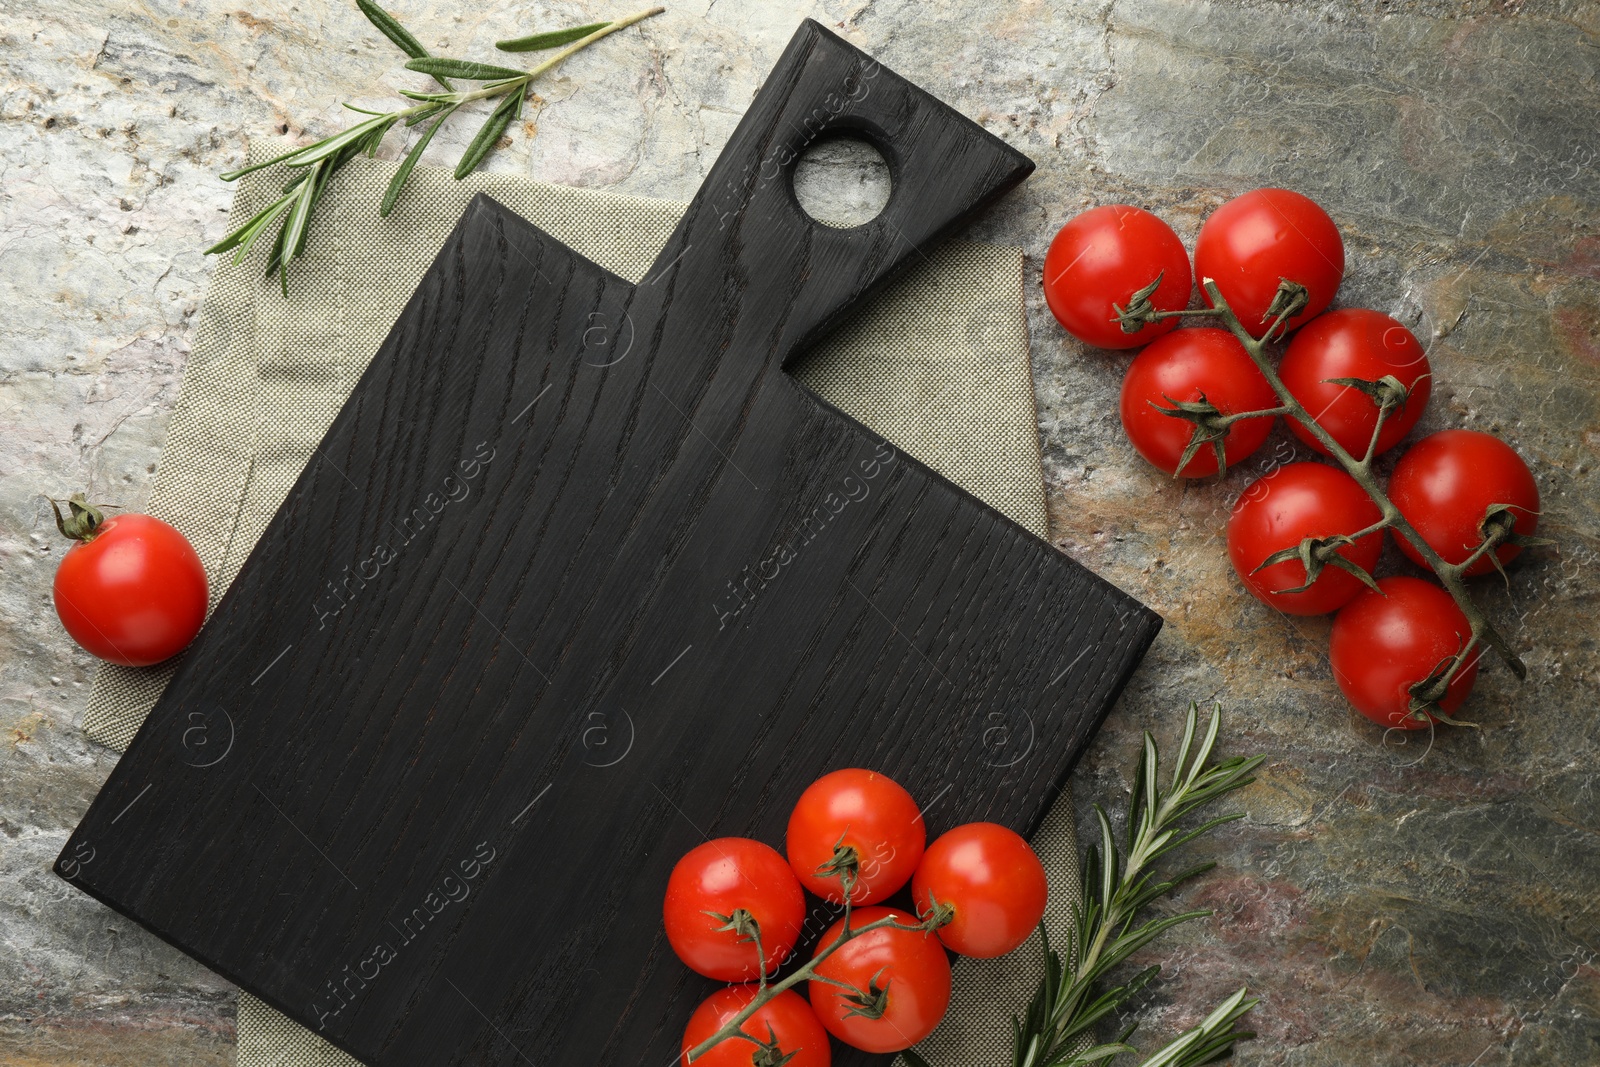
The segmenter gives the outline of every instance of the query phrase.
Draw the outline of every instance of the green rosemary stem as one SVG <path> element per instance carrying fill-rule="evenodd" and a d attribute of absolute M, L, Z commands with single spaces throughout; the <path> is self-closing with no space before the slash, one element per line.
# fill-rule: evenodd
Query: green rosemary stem
<path fill-rule="evenodd" d="M 561 50 L 547 60 L 531 69 L 528 75 L 530 80 L 538 77 L 567 58 L 591 44 L 612 33 L 664 12 L 666 8 L 657 6 L 624 17 L 608 24 Z"/>

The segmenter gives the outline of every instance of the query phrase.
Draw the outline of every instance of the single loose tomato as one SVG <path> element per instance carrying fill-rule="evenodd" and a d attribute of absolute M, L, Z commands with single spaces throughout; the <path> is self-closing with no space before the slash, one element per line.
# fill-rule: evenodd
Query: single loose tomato
<path fill-rule="evenodd" d="M 1145 298 L 1152 311 L 1178 311 L 1188 306 L 1192 284 L 1188 255 L 1178 237 L 1165 222 L 1141 208 L 1118 204 L 1094 208 L 1071 219 L 1054 237 L 1045 258 L 1042 280 L 1047 304 L 1061 325 L 1080 341 L 1102 348 L 1125 349 L 1142 345 L 1172 330 L 1178 323 L 1177 317 L 1148 321 L 1130 334 L 1118 324 L 1118 309 L 1128 312 L 1136 294 L 1159 280 L 1159 286 Z"/>
<path fill-rule="evenodd" d="M 683 1037 L 680 1064 L 686 1067 L 691 1062 L 698 1067 L 754 1067 L 764 1047 L 765 1055 L 760 1064 L 783 1063 L 787 1067 L 830 1067 L 831 1053 L 828 1035 L 812 1008 L 802 996 L 790 989 L 779 993 L 744 1021 L 740 1028 L 751 1040 L 738 1037 L 725 1038 L 691 1061 L 688 1054 L 716 1033 L 755 998 L 759 987 L 753 983 L 723 987 L 704 1000 L 691 1017 Z"/>
<path fill-rule="evenodd" d="M 1380 402 L 1361 387 L 1334 383 L 1330 379 L 1358 379 L 1376 383 L 1392 376 L 1406 392 L 1405 399 L 1390 410 L 1377 437 L 1376 455 L 1396 445 L 1416 425 L 1431 395 L 1430 366 L 1421 344 L 1403 324 L 1377 311 L 1353 308 L 1332 310 L 1310 321 L 1293 337 L 1277 370 L 1286 387 L 1314 419 L 1344 450 L 1359 461 L 1372 443 Z M 1331 454 L 1298 419 L 1289 419 L 1290 429 L 1303 441 L 1326 456 Z"/>
<path fill-rule="evenodd" d="M 1336 682 L 1350 703 L 1362 714 L 1385 727 L 1424 729 L 1430 721 L 1410 716 L 1410 687 L 1431 677 L 1467 644 L 1471 626 L 1448 592 L 1419 578 L 1397 576 L 1378 579 L 1379 591 L 1364 590 L 1339 612 L 1334 621 L 1330 643 L 1330 661 Z M 1469 663 L 1455 676 L 1437 707 L 1448 715 L 1459 707 L 1471 690 L 1478 668 L 1479 651 L 1475 649 Z"/>
<path fill-rule="evenodd" d="M 1389 486 L 1389 496 L 1418 534 L 1448 564 L 1462 564 L 1486 538 L 1485 521 L 1492 506 L 1504 506 L 1492 521 L 1509 521 L 1513 535 L 1529 536 L 1537 529 L 1540 500 L 1538 487 L 1528 467 L 1515 450 L 1490 434 L 1466 430 L 1446 430 L 1427 436 L 1408 449 L 1396 465 Z M 1502 543 L 1493 551 L 1503 566 L 1521 552 L 1520 544 Z M 1420 552 L 1402 534 L 1395 537 L 1404 553 L 1419 565 L 1427 566 Z M 1464 572 L 1468 577 L 1487 573 L 1494 565 L 1486 554 Z"/>
<path fill-rule="evenodd" d="M 77 493 L 69 501 L 70 517 L 55 516 L 63 534 L 78 541 L 65 554 L 54 577 L 53 597 L 58 616 L 70 636 L 88 652 L 111 663 L 137 667 L 152 665 L 171 658 L 190 644 L 203 624 L 208 604 L 208 580 L 200 558 L 183 534 L 158 518 L 139 514 L 118 514 L 109 519 Z"/>
<path fill-rule="evenodd" d="M 872 904 L 887 898 L 907 883 L 923 854 L 927 836 L 919 809 L 909 793 L 885 775 L 862 769 L 843 769 L 823 776 L 806 789 L 794 807 L 787 828 L 786 848 L 790 865 L 804 887 L 833 903 L 843 903 L 842 879 L 832 871 L 854 866 L 858 876 L 851 894 L 852 904 Z"/>
<path fill-rule="evenodd" d="M 1008 953 L 1028 940 L 1040 923 L 1046 907 L 1048 888 L 1042 863 L 1026 841 L 1014 831 L 994 823 L 981 822 L 962 825 L 948 831 L 929 845 L 913 877 L 913 899 L 919 913 L 925 916 L 937 905 L 952 909 L 951 919 L 936 932 L 948 948 L 968 957 L 991 958 Z"/>
<path fill-rule="evenodd" d="M 1261 564 L 1276 553 L 1299 546 L 1307 538 L 1320 540 L 1350 536 L 1379 522 L 1383 513 L 1356 481 L 1344 471 L 1321 463 L 1305 462 L 1283 466 L 1251 484 L 1236 502 L 1226 530 L 1230 561 L 1241 580 L 1258 599 L 1289 614 L 1314 615 L 1337 610 L 1367 587 L 1357 576 L 1324 559 L 1314 581 L 1303 591 L 1290 592 L 1306 585 L 1309 576 L 1302 559 L 1289 559 L 1261 569 Z M 1334 553 L 1370 574 L 1380 555 L 1383 545 L 1381 529 L 1346 545 L 1318 545 L 1314 552 Z"/>
<path fill-rule="evenodd" d="M 1276 312 L 1272 305 L 1284 280 L 1306 288 L 1303 308 L 1289 318 L 1287 328 L 1293 330 L 1326 308 L 1334 297 L 1344 274 L 1344 247 L 1338 229 L 1322 208 L 1305 195 L 1284 189 L 1263 188 L 1229 200 L 1210 215 L 1200 229 L 1194 251 L 1195 276 L 1209 305 L 1212 299 L 1204 290 L 1204 279 L 1211 278 L 1244 327 L 1254 337 L 1264 336 Z"/>
<path fill-rule="evenodd" d="M 800 935 L 805 910 L 804 893 L 784 858 L 768 845 L 751 839 L 728 837 L 705 842 L 686 853 L 670 874 L 664 901 L 664 921 L 669 942 L 681 960 L 698 973 L 727 982 L 759 979 L 756 945 L 747 925 L 751 919 L 758 925 L 768 975 L 788 957 Z"/>
<path fill-rule="evenodd" d="M 1130 440 L 1140 455 L 1165 472 L 1198 479 L 1219 473 L 1215 450 L 1208 437 L 1179 472 L 1179 462 L 1196 433 L 1216 435 L 1225 431 L 1198 426 L 1195 422 L 1163 413 L 1176 408 L 1176 402 L 1207 402 L 1221 416 L 1278 407 L 1278 397 L 1235 336 L 1225 329 L 1191 328 L 1174 332 L 1152 343 L 1133 360 L 1126 374 L 1120 396 L 1120 418 Z M 1226 462 L 1232 466 L 1258 449 L 1271 431 L 1273 417 L 1243 419 L 1226 428 L 1223 439 Z"/>
<path fill-rule="evenodd" d="M 886 927 L 855 936 L 816 966 L 816 974 L 830 981 L 810 981 L 810 1000 L 819 1020 L 831 1033 L 852 1046 L 870 1052 L 900 1052 L 928 1037 L 945 1015 L 951 994 L 951 968 L 940 940 L 929 933 Z M 853 930 L 890 916 L 900 923 L 913 926 L 918 921 L 901 911 L 884 907 L 854 909 L 850 922 Z M 817 952 L 834 943 L 843 929 L 842 918 L 823 935 Z M 847 982 L 856 992 L 842 988 L 833 982 Z"/>

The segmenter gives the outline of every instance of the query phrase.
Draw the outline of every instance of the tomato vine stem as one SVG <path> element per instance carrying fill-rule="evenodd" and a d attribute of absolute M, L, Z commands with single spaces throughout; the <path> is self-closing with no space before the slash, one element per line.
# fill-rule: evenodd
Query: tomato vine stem
<path fill-rule="evenodd" d="M 1380 510 L 1381 520 L 1351 537 L 1351 541 L 1389 527 L 1405 538 L 1418 552 L 1469 621 L 1470 633 L 1462 647 L 1432 674 L 1411 688 L 1411 716 L 1425 721 L 1428 716 L 1453 725 L 1476 726 L 1447 715 L 1437 706 L 1458 674 L 1482 655 L 1481 644 L 1494 648 L 1520 680 L 1526 677 L 1526 667 L 1473 599 L 1463 580 L 1469 567 L 1512 535 L 1509 524 L 1495 524 L 1487 531 L 1484 541 L 1461 564 L 1449 564 L 1428 544 L 1385 493 L 1372 469 L 1382 425 L 1397 402 L 1377 399 L 1378 419 L 1365 454 L 1357 460 L 1312 417 L 1282 381 L 1270 356 L 1272 345 L 1286 332 L 1288 319 L 1297 310 L 1290 301 L 1273 319 L 1261 338 L 1251 336 L 1210 277 L 1200 280 L 1211 307 L 1160 313 L 1162 317 L 1190 315 L 1217 318 L 1236 338 L 1282 402 L 1274 408 L 1227 415 L 1227 422 L 1282 414 L 1297 421 L 1358 484 Z"/>
<path fill-rule="evenodd" d="M 863 999 L 869 995 L 852 984 L 817 974 L 815 968 L 850 941 L 874 930 L 889 928 L 929 934 L 949 921 L 952 913 L 945 909 L 934 909 L 926 919 L 914 925 L 901 924 L 893 914 L 853 929 L 849 922 L 852 910 L 851 899 L 858 878 L 854 867 L 844 867 L 833 873 L 840 878 L 844 904 L 843 926 L 837 939 L 818 950 L 812 958 L 783 979 L 769 984 L 765 972 L 765 955 L 759 957 L 758 966 L 764 974 L 756 994 L 746 1006 L 733 1016 L 718 1030 L 688 1052 L 687 1059 L 691 1063 L 713 1047 L 730 1038 L 741 1037 L 761 1043 L 743 1030 L 743 1024 L 779 995 L 804 981 L 812 980 L 849 990 Z"/>

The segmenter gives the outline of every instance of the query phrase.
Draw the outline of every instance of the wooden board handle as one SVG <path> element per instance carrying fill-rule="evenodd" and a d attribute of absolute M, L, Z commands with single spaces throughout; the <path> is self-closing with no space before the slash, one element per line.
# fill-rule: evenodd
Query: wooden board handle
<path fill-rule="evenodd" d="M 931 247 L 1029 175 L 1035 166 L 1025 155 L 810 19 L 797 31 L 641 286 L 641 298 L 659 296 L 666 303 L 685 288 L 725 294 L 729 314 L 700 323 L 706 344 L 717 347 L 748 339 L 781 364 L 832 326 L 849 308 L 905 266 L 922 261 Z M 893 188 L 880 215 L 853 229 L 832 228 L 807 216 L 794 195 L 792 177 L 796 162 L 811 143 L 840 132 L 860 135 L 885 156 Z M 770 308 L 750 298 L 755 290 L 767 295 Z"/>

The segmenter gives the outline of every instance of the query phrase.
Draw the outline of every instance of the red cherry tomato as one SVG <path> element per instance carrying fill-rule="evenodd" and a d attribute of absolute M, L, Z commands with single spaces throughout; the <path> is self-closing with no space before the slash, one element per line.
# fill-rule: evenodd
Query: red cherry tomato
<path fill-rule="evenodd" d="M 1176 401 L 1207 401 L 1223 414 L 1277 408 L 1278 397 L 1236 338 L 1226 330 L 1213 328 L 1182 329 L 1155 341 L 1131 362 L 1121 390 L 1120 409 L 1122 424 L 1137 452 L 1167 474 L 1173 474 L 1196 429 L 1194 422 L 1161 413 Z M 1247 419 L 1229 426 L 1223 449 L 1230 466 L 1252 454 L 1265 440 L 1273 425 L 1272 417 Z M 1180 472 L 1185 477 L 1197 478 L 1215 475 L 1218 469 L 1213 445 L 1204 444 Z"/>
<path fill-rule="evenodd" d="M 1349 473 L 1321 463 L 1304 462 L 1283 466 L 1251 484 L 1236 502 L 1227 527 L 1228 551 L 1235 571 L 1249 590 L 1262 601 L 1289 614 L 1314 615 L 1337 610 L 1367 587 L 1355 576 L 1333 565 L 1325 565 L 1314 583 L 1303 592 L 1282 592 L 1305 585 L 1307 574 L 1302 561 L 1289 559 L 1257 571 L 1263 561 L 1279 551 L 1297 546 L 1305 539 L 1351 535 L 1380 521 L 1382 512 Z M 1339 549 L 1338 554 L 1371 574 L 1384 544 L 1380 530 Z"/>
<path fill-rule="evenodd" d="M 800 935 L 805 909 L 804 894 L 784 858 L 771 847 L 754 840 L 730 837 L 711 840 L 692 849 L 677 863 L 668 881 L 664 905 L 664 920 L 669 942 L 681 960 L 698 973 L 724 981 L 758 980 L 756 945 L 737 931 L 719 929 L 728 924 L 707 912 L 731 917 L 741 908 L 757 921 L 768 974 L 788 957 Z"/>
<path fill-rule="evenodd" d="M 57 615 L 72 638 L 89 653 L 112 663 L 140 667 L 167 661 L 190 644 L 204 622 L 208 601 L 208 582 L 202 562 L 188 540 L 177 529 L 154 517 L 137 514 L 119 514 L 107 519 L 81 518 L 88 510 L 76 506 L 64 532 L 81 539 L 66 552 L 54 577 L 53 594 Z"/>
<path fill-rule="evenodd" d="M 896 1052 L 922 1041 L 935 1029 L 947 1010 L 951 991 L 951 968 L 941 942 L 931 934 L 885 927 L 856 936 L 816 966 L 816 973 L 824 978 L 850 984 L 871 1003 L 867 1007 L 850 1001 L 850 991 L 826 982 L 810 981 L 810 1001 L 820 1021 L 831 1033 L 852 1046 L 870 1052 Z M 854 930 L 890 915 L 903 924 L 914 924 L 918 921 L 895 908 L 869 907 L 854 910 L 850 920 Z M 818 950 L 835 942 L 843 927 L 842 919 L 823 934 Z"/>
<path fill-rule="evenodd" d="M 1026 841 L 1011 829 L 992 823 L 971 823 L 948 831 L 929 845 L 913 877 L 913 898 L 918 911 L 926 915 L 935 901 L 953 908 L 953 918 L 936 932 L 945 946 L 964 956 L 990 959 L 1010 952 L 1028 940 L 1038 926 L 1045 911 L 1048 889 L 1043 865 Z"/>
<path fill-rule="evenodd" d="M 1338 686 L 1357 711 L 1383 726 L 1422 730 L 1430 723 L 1409 716 L 1410 688 L 1429 677 L 1464 646 L 1470 634 L 1470 623 L 1447 592 L 1421 579 L 1396 576 L 1377 580 L 1381 593 L 1364 589 L 1335 618 L 1330 639 L 1330 662 Z M 1470 661 L 1453 679 L 1438 707 L 1448 715 L 1461 705 L 1472 688 L 1478 668 L 1477 650 Z"/>
<path fill-rule="evenodd" d="M 875 904 L 896 892 L 908 882 L 923 854 L 927 835 L 918 806 L 907 791 L 884 775 L 862 769 L 845 769 L 825 775 L 806 789 L 795 806 L 788 823 L 786 845 L 790 865 L 804 887 L 833 903 L 843 903 L 842 880 L 821 870 L 834 860 L 836 849 L 853 849 L 860 873 L 851 896 L 853 904 Z"/>
<path fill-rule="evenodd" d="M 1344 274 L 1344 246 L 1336 226 L 1322 208 L 1309 198 L 1289 190 L 1266 188 L 1246 193 L 1222 205 L 1201 225 L 1194 251 L 1195 276 L 1209 305 L 1211 299 L 1203 290 L 1203 279 L 1211 278 L 1246 330 L 1256 337 L 1263 336 L 1272 318 L 1266 314 L 1283 279 L 1306 286 L 1308 301 L 1304 308 L 1288 320 L 1288 329 L 1293 330 L 1326 308 L 1334 297 Z"/>
<path fill-rule="evenodd" d="M 1354 308 L 1333 310 L 1313 319 L 1293 337 L 1277 371 L 1290 392 L 1344 450 L 1358 460 L 1368 452 L 1379 409 L 1376 400 L 1354 386 L 1331 384 L 1328 379 L 1355 378 L 1374 382 L 1393 375 L 1409 392 L 1404 404 L 1391 409 L 1378 435 L 1377 454 L 1394 446 L 1409 432 L 1423 412 L 1431 394 L 1430 366 L 1421 344 L 1403 324 L 1380 312 Z M 1325 456 L 1331 454 L 1297 419 L 1290 419 L 1289 426 L 1300 439 Z"/>
<path fill-rule="evenodd" d="M 1360 460 L 1373 439 L 1373 427 L 1378 426 L 1378 402 L 1357 387 L 1332 385 L 1329 378 L 1360 378 L 1373 382 L 1391 375 L 1409 391 L 1403 403 L 1390 411 L 1378 436 L 1378 453 L 1391 450 L 1416 424 L 1434 390 L 1434 379 L 1429 378 L 1429 364 L 1418 339 L 1390 316 L 1360 307 L 1342 307 L 1313 319 L 1295 336 L 1278 367 L 1278 376 L 1315 421 L 1348 453 Z M 1294 434 L 1324 456 L 1331 454 L 1298 419 L 1289 419 Z"/>
<path fill-rule="evenodd" d="M 1537 484 L 1524 461 L 1510 446 L 1489 434 L 1466 430 L 1445 430 L 1421 439 L 1401 457 L 1390 480 L 1389 497 L 1429 546 L 1447 563 L 1458 564 L 1466 560 L 1485 538 L 1481 527 L 1490 506 L 1509 505 L 1515 535 L 1530 535 L 1537 529 L 1540 500 Z M 1503 565 L 1521 553 L 1521 546 L 1501 543 L 1494 552 Z M 1401 550 L 1417 564 L 1427 566 L 1420 553 L 1404 536 L 1396 534 Z M 1487 573 L 1494 565 L 1485 555 L 1464 572 L 1470 577 Z"/>
<path fill-rule="evenodd" d="M 831 1067 L 831 1052 L 828 1035 L 805 998 L 792 990 L 785 990 L 755 1012 L 739 1027 L 743 1032 L 770 1048 L 766 1063 L 784 1062 L 786 1067 Z M 682 1040 L 681 1067 L 688 1067 L 690 1052 L 715 1034 L 756 996 L 758 988 L 754 983 L 724 987 L 703 1001 L 691 1017 Z M 755 1057 L 761 1050 L 749 1040 L 733 1037 L 721 1041 L 692 1061 L 695 1067 L 753 1067 Z"/>
<path fill-rule="evenodd" d="M 1123 332 L 1113 305 L 1127 310 L 1133 295 L 1160 278 L 1160 284 L 1148 299 L 1156 311 L 1177 311 L 1188 306 L 1192 284 L 1188 255 L 1178 237 L 1164 221 L 1140 208 L 1119 204 L 1094 208 L 1073 218 L 1058 232 L 1047 251 L 1042 276 L 1047 305 L 1064 328 L 1081 341 L 1101 348 L 1124 349 L 1142 345 L 1172 330 L 1179 323 L 1176 317 L 1145 324 L 1133 334 Z"/>

